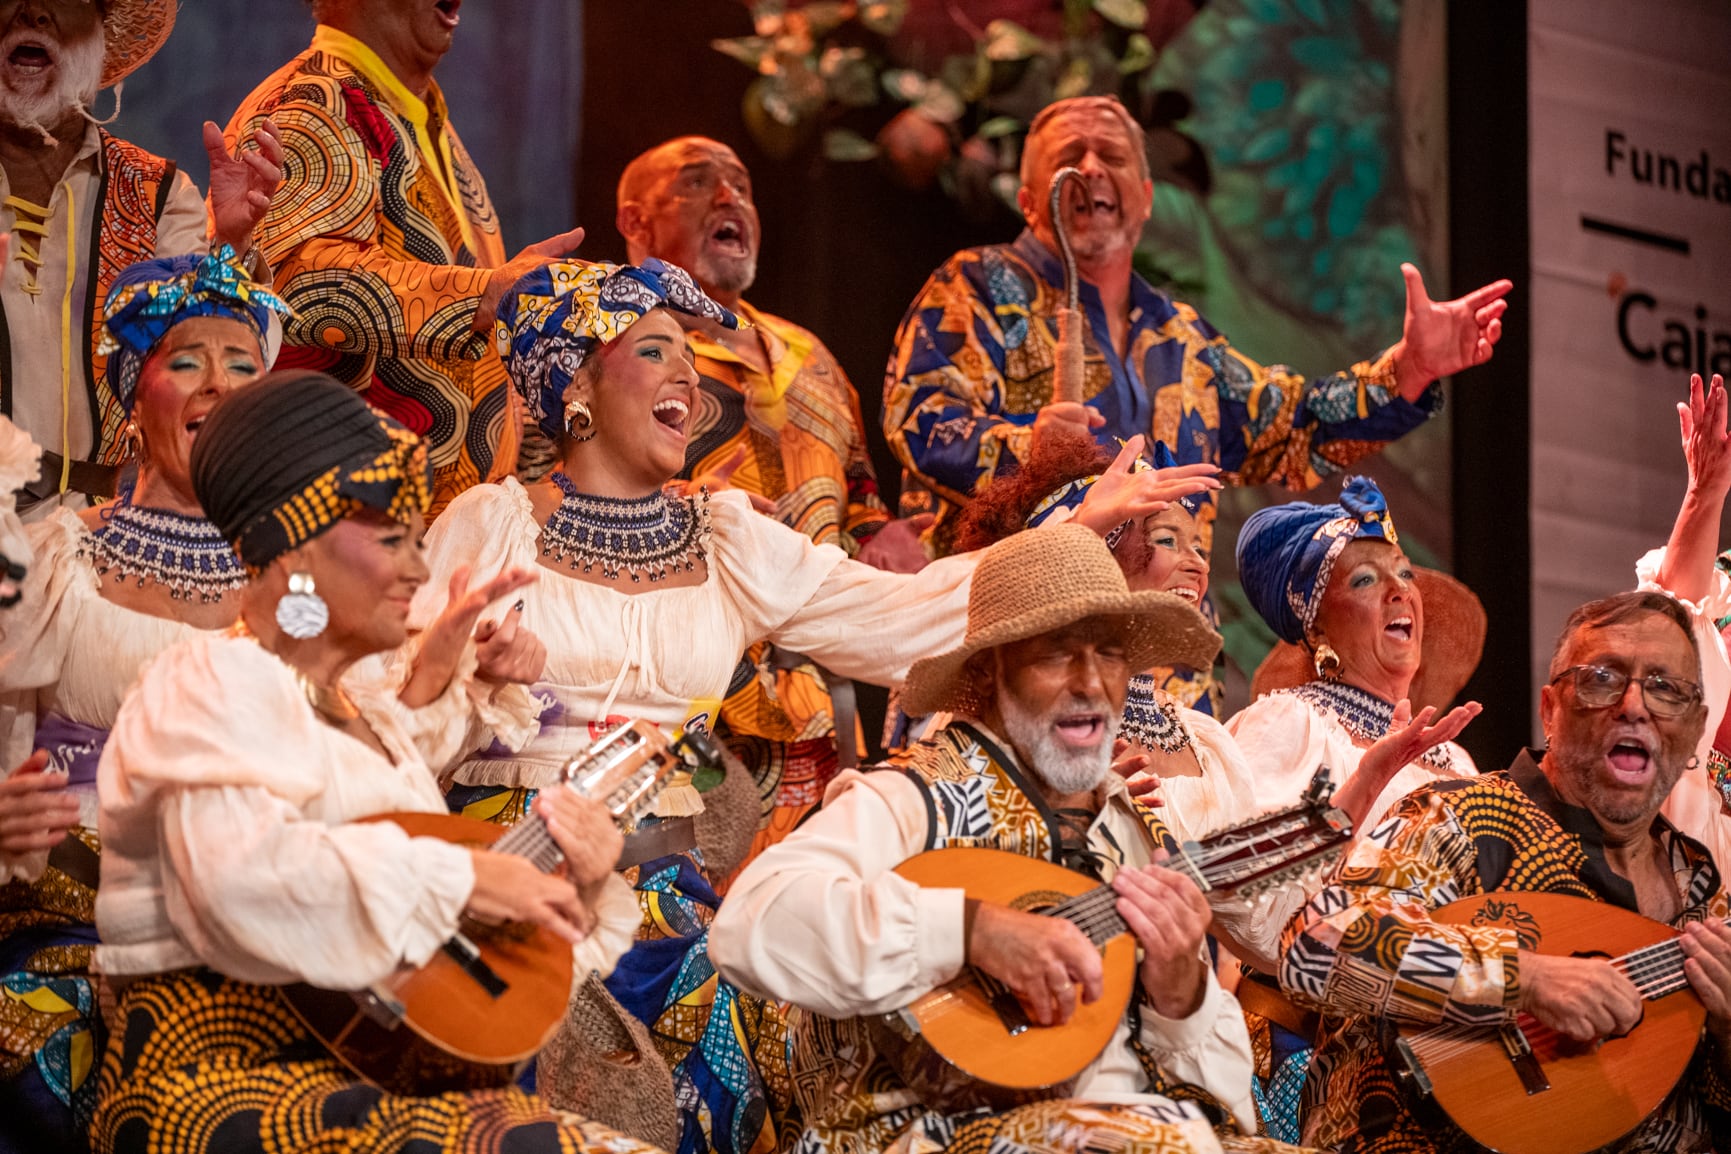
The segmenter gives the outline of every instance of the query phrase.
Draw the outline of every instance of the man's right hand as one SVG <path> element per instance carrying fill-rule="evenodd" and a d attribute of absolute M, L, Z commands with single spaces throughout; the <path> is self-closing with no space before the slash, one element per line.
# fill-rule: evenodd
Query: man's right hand
<path fill-rule="evenodd" d="M 493 270 L 480 299 L 473 324 L 474 332 L 489 332 L 493 328 L 499 304 L 517 281 L 529 272 L 543 265 L 566 257 L 580 246 L 585 236 L 585 230 L 579 227 L 527 247 L 505 264 Z"/>
<path fill-rule="evenodd" d="M 1583 1045 L 1627 1033 L 1638 1024 L 1644 1011 L 1641 996 L 1632 982 L 1604 959 L 1546 955 L 1523 950 L 1518 954 L 1521 989 L 1520 1006 L 1543 1024 Z"/>
<path fill-rule="evenodd" d="M 464 913 L 485 924 L 532 923 L 544 927 L 574 945 L 582 941 L 596 920 L 583 904 L 571 882 L 560 876 L 541 872 L 525 858 L 483 850 L 470 851 L 476 879 Z"/>
<path fill-rule="evenodd" d="M 1105 426 L 1106 418 L 1092 407 L 1080 402 L 1050 402 L 1039 409 L 1033 427 L 1030 455 L 1038 454 L 1043 442 L 1055 439 L 1059 440 L 1080 437 L 1093 440 L 1093 430 Z"/>
<path fill-rule="evenodd" d="M 1074 1015 L 1079 993 L 1083 1004 L 1097 1000 L 1103 994 L 1103 969 L 1100 953 L 1079 928 L 1066 920 L 1025 913 L 983 901 L 977 908 L 967 943 L 967 962 L 1001 982 L 1012 991 L 1038 1026 L 1062 1025 Z"/>

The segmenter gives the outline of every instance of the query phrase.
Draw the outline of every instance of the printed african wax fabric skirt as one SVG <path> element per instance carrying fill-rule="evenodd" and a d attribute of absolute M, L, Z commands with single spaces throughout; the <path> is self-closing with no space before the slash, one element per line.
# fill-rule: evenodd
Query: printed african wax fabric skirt
<path fill-rule="evenodd" d="M 783 1006 L 746 993 L 720 977 L 707 954 L 708 930 L 719 903 L 701 863 L 701 850 L 647 862 L 624 875 L 637 891 L 644 918 L 637 941 L 605 983 L 622 1006 L 647 1024 L 658 1049 L 672 1072 L 682 1127 L 679 1154 L 768 1154 L 780 1148 L 780 1135 L 787 1126 L 791 1089 L 789 1035 Z"/>
<path fill-rule="evenodd" d="M 926 1115 L 885 1148 L 884 1154 L 1090 1154 L 1301 1154 L 1303 1149 L 1263 1137 L 1218 1134 L 1200 1112 L 1172 1104 L 1105 1102 L 1055 1098 L 999 1112 L 956 1116 Z M 832 1148 L 809 1131 L 792 1150 L 794 1154 L 819 1154 Z M 835 1151 L 852 1148 L 845 1140 L 832 1144 Z"/>
<path fill-rule="evenodd" d="M 0 1154 L 34 1154 L 47 1150 L 80 1152 L 88 1149 L 88 1129 L 96 1097 L 95 1065 L 100 1059 L 105 1037 L 89 963 L 97 939 L 93 919 L 99 843 L 94 832 L 76 826 L 63 846 L 84 863 L 76 879 L 52 864 L 36 883 L 15 880 L 0 887 Z M 63 862 L 68 856 L 63 849 L 54 860 Z"/>
<path fill-rule="evenodd" d="M 103 1060 L 91 1141 L 98 1154 L 438 1154 L 655 1154 L 655 1148 L 594 1123 L 552 1114 L 536 1097 L 515 1088 L 420 1097 L 394 1096 L 357 1079 L 309 1033 L 275 987 L 239 982 L 200 968 L 131 981 L 120 998 L 116 1031 Z"/>
<path fill-rule="evenodd" d="M 682 1134 L 677 1154 L 769 1154 L 779 1148 L 778 1134 L 788 1124 L 791 1093 L 788 1031 L 783 1007 L 750 995 L 720 978 L 707 954 L 708 929 L 719 901 L 697 850 L 645 863 L 623 874 L 638 894 L 643 916 L 636 943 L 605 983 L 613 998 L 648 1027 L 656 1048 L 671 1071 Z M 446 792 L 452 812 L 509 826 L 531 812 L 535 790 L 458 785 Z"/>

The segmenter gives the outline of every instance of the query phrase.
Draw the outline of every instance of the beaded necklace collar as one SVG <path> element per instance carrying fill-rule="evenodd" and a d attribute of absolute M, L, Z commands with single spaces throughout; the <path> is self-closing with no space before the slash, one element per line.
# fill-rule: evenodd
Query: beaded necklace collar
<path fill-rule="evenodd" d="M 135 577 L 141 588 L 148 579 L 169 589 L 174 600 L 213 602 L 246 584 L 248 576 L 231 545 L 210 521 L 160 509 L 136 507 L 130 490 L 101 514 L 102 525 L 90 533 L 79 552 L 90 560 L 100 577 L 112 572 L 117 583 Z"/>
<path fill-rule="evenodd" d="M 1125 740 L 1146 750 L 1177 753 L 1191 744 L 1191 736 L 1179 717 L 1177 703 L 1168 697 L 1164 698 L 1156 693 L 1155 678 L 1145 673 L 1133 676 L 1128 685 L 1120 734 Z"/>
<path fill-rule="evenodd" d="M 623 499 L 582 494 L 561 470 L 550 475 L 564 497 L 542 528 L 542 554 L 563 561 L 571 570 L 589 573 L 598 564 L 605 579 L 614 580 L 626 572 L 635 584 L 646 574 L 652 583 L 679 571 L 691 572 L 705 557 L 711 530 L 708 489 L 696 496 L 672 497 L 660 490 L 645 498 Z"/>
<path fill-rule="evenodd" d="M 1318 679 L 1296 687 L 1276 691 L 1292 694 L 1316 711 L 1333 716 L 1355 741 L 1370 744 L 1386 736 L 1391 726 L 1395 705 L 1367 691 L 1337 680 Z M 1438 745 L 1428 750 L 1417 759 L 1428 766 L 1440 770 L 1448 770 L 1454 765 L 1446 745 Z"/>

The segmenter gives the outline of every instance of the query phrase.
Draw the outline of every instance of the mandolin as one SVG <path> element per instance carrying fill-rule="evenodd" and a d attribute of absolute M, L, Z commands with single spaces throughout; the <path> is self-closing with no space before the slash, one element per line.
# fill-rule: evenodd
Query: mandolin
<path fill-rule="evenodd" d="M 1634 1031 L 1589 1048 L 1573 1043 L 1523 1012 L 1505 1024 L 1401 1026 L 1394 1048 L 1403 1076 L 1419 1094 L 1433 1102 L 1476 1142 L 1503 1154 L 1583 1154 L 1616 1141 L 1640 1125 L 1668 1097 L 1694 1056 L 1706 1018 L 1705 1008 L 1688 984 L 1675 928 L 1607 903 L 1561 894 L 1501 892 L 1457 900 L 1431 913 L 1437 923 L 1513 929 L 1521 949 L 1549 954 L 1606 957 L 1635 984 L 1648 1005 Z"/>
<path fill-rule="evenodd" d="M 329 991 L 302 984 L 282 988 L 286 1002 L 325 1046 L 359 1076 L 391 1093 L 416 1095 L 507 1086 L 553 1035 L 565 1013 L 573 982 L 572 946 L 541 926 L 518 924 L 490 926 L 465 918 L 461 931 L 420 968 L 406 968 L 364 992 Z M 673 770 L 720 766 L 720 749 L 707 734 L 692 730 L 672 746 L 655 725 L 638 720 L 606 733 L 561 768 L 562 786 L 604 803 L 614 818 L 628 825 L 642 816 Z M 410 834 L 525 857 L 545 873 L 557 867 L 564 858 L 542 821 L 530 818 L 508 827 L 450 814 L 398 813 L 367 819 L 393 822 Z"/>
<path fill-rule="evenodd" d="M 1103 952 L 1103 995 L 1092 1003 L 1079 1005 L 1068 1023 L 1046 1027 L 1034 1025 L 1011 990 L 972 967 L 899 1011 L 868 1019 L 876 1045 L 926 1104 L 935 1110 L 1004 1109 L 1036 1100 L 1063 1096 L 1075 1079 L 1105 1050 L 1125 1017 L 1137 980 L 1137 942 L 1115 910 L 1117 894 L 1095 879 L 1050 862 L 994 849 L 956 847 L 927 851 L 905 861 L 894 872 L 923 887 L 962 888 L 968 897 L 1074 922 Z M 1214 902 L 1227 897 L 1248 898 L 1323 870 L 1341 853 L 1352 834 L 1346 814 L 1329 806 L 1329 771 L 1320 769 L 1299 805 L 1262 816 L 1185 844 L 1167 867 L 1187 874 Z"/>

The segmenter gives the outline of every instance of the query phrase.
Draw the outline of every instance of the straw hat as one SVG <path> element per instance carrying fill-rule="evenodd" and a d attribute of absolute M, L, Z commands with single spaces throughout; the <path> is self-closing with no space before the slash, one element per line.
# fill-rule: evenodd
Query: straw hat
<path fill-rule="evenodd" d="M 1408 695 L 1415 713 L 1430 705 L 1444 711 L 1454 701 L 1474 673 L 1481 657 L 1487 626 L 1486 614 L 1477 596 L 1463 583 L 1444 572 L 1414 566 L 1414 582 L 1423 601 L 1424 624 L 1420 667 Z M 1295 687 L 1316 679 L 1312 655 L 1304 646 L 1280 641 L 1256 670 L 1251 685 L 1253 700 L 1276 690 Z"/>
<path fill-rule="evenodd" d="M 177 0 L 107 0 L 103 23 L 105 51 L 100 83 L 102 87 L 108 87 L 120 81 L 148 61 L 166 41 L 175 23 Z"/>
<path fill-rule="evenodd" d="M 1121 634 L 1130 667 L 1137 671 L 1158 665 L 1211 666 L 1222 642 L 1193 605 L 1169 593 L 1150 591 L 1130 593 L 1122 571 L 1099 536 L 1083 526 L 1067 523 L 1014 534 L 983 551 L 971 582 L 966 638 L 957 649 L 913 663 L 902 692 L 903 709 L 915 716 L 941 711 L 968 713 L 982 705 L 968 684 L 963 667 L 977 653 L 1053 631 L 1090 617 L 1111 616 L 1124 619 Z"/>

